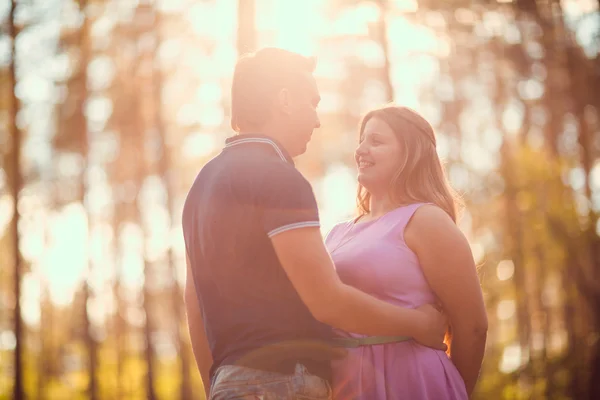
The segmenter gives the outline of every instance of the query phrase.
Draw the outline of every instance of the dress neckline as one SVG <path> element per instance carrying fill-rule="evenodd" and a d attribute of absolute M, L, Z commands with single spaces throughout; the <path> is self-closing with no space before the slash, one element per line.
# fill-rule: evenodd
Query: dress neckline
<path fill-rule="evenodd" d="M 356 227 L 362 225 L 368 225 L 374 222 L 378 221 L 382 219 L 388 215 L 397 211 L 398 210 L 403 209 L 407 207 L 413 206 L 417 204 L 422 204 L 420 203 L 413 203 L 405 205 L 399 206 L 393 209 L 388 211 L 376 218 L 361 222 L 358 221 L 367 214 L 364 214 L 356 218 L 355 218 L 351 221 L 351 225 L 352 227 Z"/>

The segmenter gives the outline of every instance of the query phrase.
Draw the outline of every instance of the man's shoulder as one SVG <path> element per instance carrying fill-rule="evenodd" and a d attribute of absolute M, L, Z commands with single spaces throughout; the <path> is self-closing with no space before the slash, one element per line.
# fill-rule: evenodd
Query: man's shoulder
<path fill-rule="evenodd" d="M 245 156 L 225 161 L 230 163 L 226 169 L 229 174 L 237 181 L 250 182 L 257 186 L 270 185 L 276 183 L 290 185 L 296 184 L 301 185 L 308 183 L 308 181 L 298 169 L 293 165 L 276 157 L 265 157 L 264 154 L 248 152 Z"/>
<path fill-rule="evenodd" d="M 248 195 L 252 193 L 261 198 L 273 192 L 301 193 L 312 189 L 310 183 L 298 169 L 293 165 L 274 157 L 266 157 L 247 151 L 242 158 L 239 154 L 226 154 L 222 153 L 208 162 L 199 172 L 193 185 L 197 190 L 206 192 L 214 189 L 218 191 L 226 189 L 234 193 Z"/>
<path fill-rule="evenodd" d="M 253 151 L 249 149 L 242 153 L 238 152 L 223 152 L 208 162 L 201 170 L 219 171 L 226 172 L 234 171 L 238 175 L 252 175 L 256 176 L 262 173 L 274 175 L 281 175 L 285 174 L 298 176 L 302 174 L 291 164 L 276 157 L 265 156 L 264 152 Z"/>

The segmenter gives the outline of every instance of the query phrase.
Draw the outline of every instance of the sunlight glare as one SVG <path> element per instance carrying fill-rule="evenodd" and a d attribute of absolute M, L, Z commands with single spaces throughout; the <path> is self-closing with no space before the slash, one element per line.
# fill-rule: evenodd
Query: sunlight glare
<path fill-rule="evenodd" d="M 26 273 L 22 278 L 22 315 L 24 322 L 31 326 L 39 326 L 41 319 L 41 311 L 40 307 L 41 303 L 41 283 L 38 277 L 32 273 Z"/>
<path fill-rule="evenodd" d="M 185 13 L 194 31 L 198 36 L 211 37 L 218 41 L 230 39 L 235 36 L 236 24 L 224 24 L 223 21 L 235 20 L 237 10 L 236 1 L 230 0 L 221 0 L 212 2 L 194 2 Z"/>
<path fill-rule="evenodd" d="M 503 260 L 498 263 L 497 268 L 497 278 L 501 281 L 505 281 L 512 278 L 512 277 L 514 273 L 514 264 L 512 260 Z"/>
<path fill-rule="evenodd" d="M 115 298 L 109 289 L 98 295 L 93 296 L 88 300 L 87 307 L 87 312 L 92 324 L 99 326 L 104 324 L 109 316 L 115 313 L 117 308 Z"/>
<path fill-rule="evenodd" d="M 146 219 L 146 223 L 148 236 L 146 239 L 146 254 L 148 261 L 155 262 L 165 255 L 169 247 L 168 234 L 168 224 L 170 220 L 169 216 L 165 208 L 157 205 L 149 206 L 147 214 L 152 217 Z"/>
<path fill-rule="evenodd" d="M 49 245 L 46 249 L 46 254 L 40 262 L 39 269 L 42 279 L 48 283 L 51 299 L 55 304 L 64 306 L 68 305 L 83 279 L 87 265 L 88 253 L 88 230 L 86 213 L 81 204 L 70 204 L 61 211 L 50 214 L 48 222 L 48 229 Z"/>
<path fill-rule="evenodd" d="M 37 262 L 43 257 L 46 246 L 46 213 L 42 210 L 37 210 L 32 213 L 31 220 L 36 222 L 27 223 L 23 233 L 21 235 L 19 247 L 23 258 L 31 262 Z M 24 221 L 19 224 L 24 228 Z"/>
<path fill-rule="evenodd" d="M 306 55 L 310 55 L 314 54 L 316 42 L 316 36 L 320 34 L 319 30 L 323 26 L 315 17 L 321 15 L 318 11 L 317 7 L 321 1 L 315 0 L 306 0 L 301 2 L 295 1 L 293 2 L 275 1 L 271 3 L 273 8 L 274 18 L 269 18 L 271 25 L 264 19 L 260 19 L 256 22 L 259 28 L 266 27 L 277 35 L 270 39 L 266 37 L 264 38 L 266 42 L 273 41 L 265 45 L 271 45 Z"/>
<path fill-rule="evenodd" d="M 172 339 L 171 335 L 165 332 L 154 332 L 153 335 L 154 349 L 157 354 L 158 358 L 162 360 L 174 360 L 178 356 L 178 352 L 176 347 Z"/>
<path fill-rule="evenodd" d="M 208 107 L 203 107 L 199 110 L 195 110 L 198 116 L 198 122 L 203 126 L 209 128 L 218 128 L 224 123 L 225 119 L 225 115 L 223 107 L 219 105 Z"/>
<path fill-rule="evenodd" d="M 223 92 L 222 85 L 218 82 L 215 81 L 211 82 L 205 82 L 201 83 L 197 91 L 197 98 L 200 104 L 212 104 L 221 102 L 223 99 Z"/>
<path fill-rule="evenodd" d="M 515 135 L 519 132 L 523 125 L 523 119 L 524 117 L 521 105 L 515 102 L 511 102 L 505 109 L 502 115 L 502 123 L 507 133 Z"/>
<path fill-rule="evenodd" d="M 352 169 L 343 164 L 334 164 L 329 166 L 324 176 L 318 184 L 318 195 L 321 218 L 322 232 L 325 234 L 337 223 L 352 217 L 356 209 L 355 200 L 355 196 L 357 184 L 355 173 Z"/>
<path fill-rule="evenodd" d="M 476 264 L 479 264 L 484 260 L 486 252 L 484 247 L 481 243 L 475 242 L 471 243 L 470 244 L 471 249 L 473 257 L 473 258 Z"/>
<path fill-rule="evenodd" d="M 366 2 L 358 7 L 349 7 L 337 12 L 328 24 L 322 33 L 322 36 L 367 36 L 369 32 L 369 26 L 368 24 L 377 20 L 379 15 L 378 8 L 370 2 Z"/>
<path fill-rule="evenodd" d="M 599 3 L 595 0 L 561 0 L 561 5 L 566 15 L 573 16 L 579 16 L 590 13 L 598 9 Z"/>
<path fill-rule="evenodd" d="M 376 42 L 372 40 L 367 40 L 359 42 L 355 48 L 356 56 L 360 59 L 361 63 L 370 68 L 382 68 L 385 64 L 385 54 L 381 46 Z"/>
<path fill-rule="evenodd" d="M 218 144 L 214 134 L 197 132 L 191 134 L 186 137 L 182 146 L 181 150 L 184 157 L 192 160 L 205 157 L 213 153 L 218 148 Z"/>
<path fill-rule="evenodd" d="M 93 131 L 98 131 L 102 130 L 113 111 L 113 101 L 107 96 L 90 96 L 85 105 L 85 114 L 88 120 L 89 125 Z"/>
<path fill-rule="evenodd" d="M 509 23 L 506 16 L 499 12 L 490 11 L 483 14 L 483 26 L 486 32 L 490 35 L 494 36 L 498 36 L 502 34 L 505 26 L 510 24 Z"/>
<path fill-rule="evenodd" d="M 497 317 L 501 320 L 508 320 L 514 316 L 516 309 L 516 305 L 514 300 L 509 299 L 507 300 L 503 300 L 498 303 L 497 308 Z"/>
<path fill-rule="evenodd" d="M 15 88 L 15 95 L 24 103 L 32 103 L 47 102 L 52 99 L 53 89 L 51 82 L 39 75 L 34 73 L 30 73 L 19 80 Z"/>
<path fill-rule="evenodd" d="M 461 147 L 461 160 L 480 173 L 485 173 L 490 172 L 496 168 L 499 161 L 496 154 L 492 153 L 481 147 L 477 142 L 465 141 Z"/>
<path fill-rule="evenodd" d="M 499 368 L 502 373 L 510 373 L 518 369 L 522 364 L 523 360 L 523 353 L 521 347 L 517 344 L 513 344 L 505 347 L 503 352 L 502 357 Z"/>
<path fill-rule="evenodd" d="M 0 350 L 4 350 L 11 351 L 15 349 L 16 345 L 16 338 L 13 331 L 5 330 L 0 332 Z"/>
<path fill-rule="evenodd" d="M 538 351 L 540 351 L 544 349 L 545 345 L 544 341 L 545 339 L 544 334 L 540 332 L 532 332 L 531 335 L 531 350 Z"/>
<path fill-rule="evenodd" d="M 175 277 L 179 285 L 184 285 L 187 273 L 186 260 L 186 251 L 185 244 L 182 232 L 181 226 L 176 226 L 171 231 L 170 238 L 170 242 L 173 253 L 174 262 L 174 266 L 176 270 L 176 275 Z"/>
<path fill-rule="evenodd" d="M 11 221 L 13 213 L 13 200 L 11 196 L 7 195 L 2 195 L 0 198 L 0 237 L 3 233 L 8 227 Z"/>
<path fill-rule="evenodd" d="M 396 11 L 403 13 L 413 13 L 418 11 L 419 9 L 418 1 L 416 0 L 393 0 L 393 6 Z"/>
<path fill-rule="evenodd" d="M 568 343 L 568 337 L 567 333 L 565 329 L 558 329 L 553 331 L 550 335 L 550 339 L 548 349 L 551 354 L 559 355 L 566 347 Z"/>
<path fill-rule="evenodd" d="M 176 121 L 178 125 L 185 126 L 190 126 L 198 123 L 198 112 L 196 104 L 189 103 L 181 106 L 178 111 L 176 117 Z"/>
<path fill-rule="evenodd" d="M 96 291 L 102 290 L 105 286 L 110 284 L 115 277 L 115 272 L 113 268 L 107 268 L 107 260 L 113 259 L 112 242 L 114 238 L 112 227 L 109 223 L 98 223 L 93 226 L 90 233 L 89 244 L 89 250 L 90 260 L 94 266 L 89 273 L 89 282 L 91 287 Z"/>
<path fill-rule="evenodd" d="M 590 175 L 589 179 L 592 190 L 596 191 L 600 190 L 600 162 L 596 162 L 592 168 L 591 167 Z M 1 226 L 1 221 L 0 223 L 0 228 Z M 1 211 L 0 212 L 0 217 L 1 215 Z M 0 209 L 1 210 L 1 206 Z"/>
<path fill-rule="evenodd" d="M 471 10 L 464 8 L 458 8 L 454 13 L 455 19 L 459 22 L 464 25 L 474 25 L 477 19 L 477 15 Z"/>
<path fill-rule="evenodd" d="M 360 108 L 361 112 L 370 108 L 376 105 L 385 104 L 387 101 L 385 93 L 385 87 L 381 81 L 375 79 L 371 79 L 365 83 L 362 94 L 360 97 Z"/>
<path fill-rule="evenodd" d="M 185 5 L 190 2 L 188 0 L 156 0 L 156 7 L 161 11 L 166 13 L 175 12 L 180 12 Z"/>
<path fill-rule="evenodd" d="M 90 90 L 97 91 L 108 89 L 114 78 L 116 71 L 115 64 L 111 58 L 105 55 L 97 56 L 89 63 L 88 68 Z"/>
<path fill-rule="evenodd" d="M 119 238 L 121 250 L 123 248 L 120 276 L 122 285 L 133 292 L 137 292 L 143 287 L 144 277 L 143 244 L 143 234 L 139 226 L 131 223 L 125 223 Z"/>

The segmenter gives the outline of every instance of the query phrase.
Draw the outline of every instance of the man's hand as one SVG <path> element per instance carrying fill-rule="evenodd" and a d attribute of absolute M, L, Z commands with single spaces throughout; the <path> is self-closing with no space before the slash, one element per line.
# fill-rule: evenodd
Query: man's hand
<path fill-rule="evenodd" d="M 443 342 L 448 326 L 448 319 L 444 313 L 436 308 L 434 305 L 426 304 L 415 309 L 421 313 L 421 317 L 419 323 L 421 327 L 414 339 L 425 346 L 440 350 L 447 351 L 447 345 Z"/>

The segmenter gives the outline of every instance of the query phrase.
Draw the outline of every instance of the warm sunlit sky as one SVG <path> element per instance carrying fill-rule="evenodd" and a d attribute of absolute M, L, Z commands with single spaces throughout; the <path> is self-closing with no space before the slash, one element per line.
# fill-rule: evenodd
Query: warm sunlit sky
<path fill-rule="evenodd" d="M 47 284 L 51 300 L 58 305 L 68 305 L 86 273 L 86 259 L 91 259 L 93 275 L 91 280 L 95 295 L 90 306 L 90 314 L 95 322 L 101 324 L 114 305 L 110 283 L 116 272 L 109 242 L 113 239 L 109 223 L 95 218 L 88 239 L 86 215 L 81 205 L 71 205 L 59 212 L 46 210 L 43 205 L 49 189 L 38 186 L 23 194 L 23 211 L 27 216 L 23 222 L 22 250 L 25 258 L 32 263 L 32 271 L 23 278 L 23 317 L 29 325 L 39 324 L 42 281 Z M 164 59 L 177 54 L 185 54 L 186 73 L 201 76 L 202 81 L 191 101 L 180 106 L 172 119 L 183 124 L 201 122 L 203 130 L 189 136 L 181 150 L 182 156 L 190 161 L 213 154 L 231 132 L 222 132 L 228 125 L 220 103 L 225 94 L 235 60 L 236 0 L 196 2 L 192 7 L 186 6 L 186 16 L 194 34 L 200 37 L 211 37 L 215 42 L 215 52 L 209 59 L 187 41 L 182 43 L 168 42 L 160 51 Z M 320 49 L 318 40 L 333 36 L 367 34 L 367 22 L 377 20 L 377 9 L 366 2 L 335 15 L 326 6 L 330 1 L 315 0 L 295 1 L 257 0 L 256 14 L 260 46 L 276 46 L 319 57 L 319 63 L 315 74 L 318 80 L 341 78 L 346 73 L 341 54 L 352 54 L 373 65 L 383 64 L 383 54 L 377 46 L 367 43 L 357 46 L 342 46 L 334 57 Z M 437 77 L 437 65 L 432 55 L 443 57 L 448 52 L 448 44 L 443 37 L 402 17 L 402 13 L 416 9 L 416 0 L 395 0 L 398 11 L 389 21 L 390 50 L 393 67 L 391 74 L 396 92 L 401 94 L 399 102 L 419 109 L 435 123 L 436 109 L 420 103 L 419 96 L 422 86 Z M 27 119 L 29 139 L 25 144 L 26 164 L 48 162 L 52 156 L 48 142 L 51 132 L 49 100 L 58 93 L 49 79 L 48 69 L 55 72 L 65 67 L 64 59 L 57 58 L 41 63 L 28 62 L 20 72 L 19 96 L 28 108 L 22 117 Z M 332 163 L 321 181 L 313 182 L 319 203 L 324 234 L 335 223 L 348 217 L 354 211 L 356 182 L 354 170 L 345 165 Z M 153 219 L 149 221 L 150 236 L 147 240 L 146 247 L 149 258 L 157 258 L 171 244 L 178 256 L 183 278 L 183 242 L 179 227 L 169 230 L 158 183 L 149 181 L 146 192 Z M 465 147 L 461 153 L 463 161 L 476 169 L 485 171 L 495 168 L 495 153 L 500 143 L 499 133 L 479 132 L 477 126 L 466 124 Z M 133 296 L 143 286 L 142 235 L 138 227 L 128 226 L 123 236 L 125 252 L 122 256 L 124 264 L 122 280 Z M 40 32 L 22 38 L 19 44 L 24 52 L 38 54 L 33 49 L 56 42 L 60 27 L 58 20 L 48 17 Z M 101 214 L 110 203 L 110 192 L 102 171 L 98 171 L 96 188 L 87 205 Z M 565 10 L 574 18 L 594 8 L 594 0 L 564 1 Z M 383 90 L 375 83 L 367 89 L 361 104 L 362 111 L 383 101 Z M 99 98 L 88 105 L 88 117 L 101 121 L 110 113 L 111 105 Z M 343 105 L 338 93 L 323 91 L 322 112 L 335 111 Z M 93 84 L 100 84 L 111 72 L 101 59 L 91 66 Z M 0 230 L 5 228 L 10 218 L 11 201 L 8 195 L 0 196 Z M 162 10 L 176 12 L 189 2 L 170 0 L 162 3 Z M 498 266 L 498 277 L 504 281 L 512 276 L 512 264 L 507 262 Z M 519 128 L 520 116 L 508 112 L 505 119 L 508 130 Z M 514 303 L 499 305 L 498 312 L 508 319 L 514 314 Z M 111 23 L 109 18 L 98 23 L 92 30 L 99 38 Z M 166 102 L 172 103 L 170 96 L 177 96 L 181 83 L 174 82 L 171 89 L 165 88 Z M 447 156 L 449 145 L 440 137 L 438 151 L 442 157 Z M 473 239 L 475 259 L 483 257 L 483 247 Z M 76 161 L 65 159 L 62 164 L 66 170 L 76 170 Z M 506 367 L 509 371 L 520 354 L 509 355 Z M 7 53 L 6 40 L 0 41 L 0 61 Z M 48 1 L 48 10 L 58 9 L 59 0 Z M 0 334 L 0 348 L 10 341 L 5 334 Z M 464 224 L 465 233 L 470 236 L 468 215 Z M 479 103 L 479 112 L 486 114 L 486 103 Z M 502 22 L 489 20 L 490 30 Z M 35 58 L 51 57 L 48 53 L 41 51 Z M 533 83 L 530 92 L 536 95 L 538 89 Z M 460 183 L 460 173 L 451 178 Z M 177 81 L 177 75 L 166 79 Z M 467 9 L 462 18 L 469 18 Z"/>

